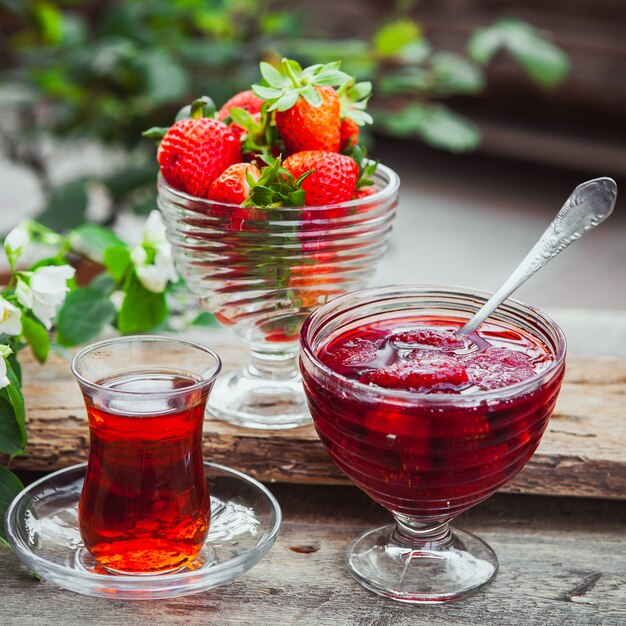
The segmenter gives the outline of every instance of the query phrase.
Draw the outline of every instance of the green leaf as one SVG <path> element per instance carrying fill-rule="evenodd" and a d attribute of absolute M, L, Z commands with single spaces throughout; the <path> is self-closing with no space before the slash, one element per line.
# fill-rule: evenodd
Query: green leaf
<path fill-rule="evenodd" d="M 113 278 L 108 273 L 104 272 L 94 278 L 88 286 L 95 289 L 108 296 L 112 292 L 115 287 L 115 282 Z"/>
<path fill-rule="evenodd" d="M 467 45 L 467 52 L 471 59 L 480 64 L 484 65 L 491 61 L 497 52 L 502 46 L 504 41 L 504 37 L 500 28 L 496 24 L 489 27 L 479 28 L 472 33 Z"/>
<path fill-rule="evenodd" d="M 22 453 L 25 445 L 15 412 L 8 394 L 7 387 L 0 391 L 0 452 L 12 455 Z"/>
<path fill-rule="evenodd" d="M 124 245 L 124 243 L 111 231 L 99 225 L 90 223 L 86 223 L 72 230 L 69 235 L 70 244 L 74 250 L 86 256 L 93 261 L 98 263 L 102 263 L 105 250 L 110 247 Z"/>
<path fill-rule="evenodd" d="M 318 91 L 314 87 L 309 85 L 310 86 L 305 87 L 301 92 L 302 97 L 312 106 L 317 108 L 321 105 L 323 101 L 322 97 Z"/>
<path fill-rule="evenodd" d="M 6 360 L 7 376 L 10 382 L 8 386 L 0 390 L 0 451 L 13 455 L 23 453 L 27 443 L 27 434 L 25 424 L 24 402 L 18 374 L 14 371 L 10 360 Z"/>
<path fill-rule="evenodd" d="M 161 139 L 165 136 L 169 129 L 169 127 L 152 127 L 142 132 L 142 137 L 146 138 L 150 138 Z"/>
<path fill-rule="evenodd" d="M 480 131 L 466 119 L 454 113 L 448 108 L 442 105 L 427 105 L 415 103 L 398 112 L 383 117 L 381 121 L 385 127 L 393 133 L 402 136 L 413 134 L 419 135 L 427 143 L 435 147 L 447 149 L 453 152 L 460 152 L 473 150 L 479 145 L 481 137 Z"/>
<path fill-rule="evenodd" d="M 185 96 L 189 88 L 190 83 L 188 74 L 185 68 L 177 63 L 164 48 L 153 48 L 143 52 L 139 57 L 138 63 L 145 78 L 147 96 L 153 106 L 178 101 Z"/>
<path fill-rule="evenodd" d="M 49 44 L 56 44 L 61 41 L 63 33 L 63 16 L 59 9 L 52 3 L 43 1 L 33 2 L 33 11 L 41 33 L 42 38 Z"/>
<path fill-rule="evenodd" d="M 203 96 L 196 99 L 190 106 L 189 112 L 191 118 L 201 118 L 205 117 L 209 118 L 214 116 L 216 109 L 215 103 L 213 101 L 209 96 Z M 177 122 L 178 120 L 178 114 L 177 116 Z"/>
<path fill-rule="evenodd" d="M 9 507 L 12 501 L 24 487 L 22 483 L 17 476 L 4 466 L 0 466 L 0 541 L 8 546 L 4 524 L 5 514 Z"/>
<path fill-rule="evenodd" d="M 544 87 L 552 87 L 562 82 L 569 72 L 569 58 L 564 52 L 550 42 L 529 34 L 524 37 L 516 37 L 510 41 L 508 47 L 511 54 L 525 70 L 528 75 L 537 83 Z"/>
<path fill-rule="evenodd" d="M 28 316 L 22 316 L 22 330 L 23 334 L 30 346 L 34 356 L 41 364 L 46 361 L 50 347 L 50 340 L 49 335 L 45 327 L 38 321 Z"/>
<path fill-rule="evenodd" d="M 270 87 L 273 87 L 279 89 L 289 83 L 289 79 L 285 76 L 271 64 L 266 62 L 260 62 L 260 70 L 261 74 Z"/>
<path fill-rule="evenodd" d="M 465 94 L 472 94 L 480 92 L 484 88 L 485 80 L 481 68 L 475 63 L 459 55 L 448 52 L 437 52 L 431 56 L 431 68 L 434 75 L 434 85 L 433 92 L 440 95 Z"/>
<path fill-rule="evenodd" d="M 206 311 L 203 311 L 193 320 L 192 325 L 196 326 L 209 327 L 214 327 L 219 325 L 214 315 Z"/>
<path fill-rule="evenodd" d="M 124 290 L 126 295 L 118 316 L 117 322 L 118 330 L 123 334 L 145 331 L 159 326 L 165 318 L 167 313 L 165 293 L 154 293 L 144 288 L 134 273 L 130 275 Z"/>
<path fill-rule="evenodd" d="M 153 186 L 158 169 L 158 164 L 150 158 L 150 162 L 130 163 L 125 163 L 123 168 L 115 170 L 112 174 L 102 180 L 106 187 L 114 203 L 121 203 L 127 195 L 132 193 L 147 186 Z"/>
<path fill-rule="evenodd" d="M 42 213 L 37 217 L 38 221 L 53 230 L 61 232 L 77 226 L 85 221 L 85 212 L 87 207 L 88 199 L 85 179 L 80 179 L 59 187 L 54 190 L 51 195 L 47 205 Z"/>
<path fill-rule="evenodd" d="M 315 84 L 319 85 L 332 86 L 339 86 L 351 80 L 351 76 L 344 72 L 336 70 L 330 71 L 325 71 L 321 73 L 317 76 L 315 80 Z"/>
<path fill-rule="evenodd" d="M 252 89 L 255 94 L 261 98 L 268 100 L 274 99 L 279 97 L 282 93 L 280 90 L 260 85 L 252 85 Z"/>
<path fill-rule="evenodd" d="M 281 111 L 285 111 L 289 109 L 296 103 L 299 98 L 299 94 L 297 90 L 289 91 L 282 96 L 268 109 L 269 111 L 276 110 Z"/>
<path fill-rule="evenodd" d="M 521 20 L 515 19 L 503 19 L 486 28 L 479 29 L 473 34 L 468 43 L 468 53 L 473 60 L 482 64 L 488 63 L 500 49 L 506 49 L 536 83 L 545 87 L 552 87 L 563 81 L 569 70 L 569 58 L 565 52 L 546 39 L 531 25 Z"/>
<path fill-rule="evenodd" d="M 99 335 L 105 327 L 115 317 L 115 307 L 106 295 L 100 291 L 91 287 L 77 288 L 68 294 L 56 318 L 57 340 L 63 346 L 73 346 L 85 343 Z"/>
<path fill-rule="evenodd" d="M 401 19 L 385 25 L 375 34 L 373 41 L 374 50 L 380 57 L 392 57 L 399 53 L 405 46 L 421 40 L 422 36 L 420 27 L 417 23 L 409 19 Z"/>
<path fill-rule="evenodd" d="M 129 268 L 131 264 L 130 251 L 128 247 L 124 245 L 120 245 L 116 246 L 112 246 L 104 250 L 103 257 L 103 264 L 116 282 L 121 281 Z"/>

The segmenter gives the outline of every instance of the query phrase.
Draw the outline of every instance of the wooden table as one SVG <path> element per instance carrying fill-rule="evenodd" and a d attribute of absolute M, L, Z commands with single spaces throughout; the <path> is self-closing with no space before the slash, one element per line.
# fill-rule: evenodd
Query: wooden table
<path fill-rule="evenodd" d="M 626 363 L 623 359 L 570 358 L 566 383 L 550 429 L 532 461 L 505 493 L 495 496 L 458 518 L 457 526 L 478 533 L 495 549 L 501 566 L 495 583 L 474 597 L 441 606 L 408 607 L 379 597 L 364 590 L 350 577 L 344 564 L 345 547 L 362 531 L 389 522 L 389 514 L 354 488 L 345 485 L 326 457 L 310 427 L 275 436 L 259 431 L 242 431 L 217 421 L 208 421 L 205 430 L 206 457 L 237 466 L 268 481 L 283 508 L 284 522 L 276 545 L 256 567 L 233 583 L 210 592 L 173 600 L 134 603 L 83 597 L 34 580 L 10 553 L 0 550 L 0 624 L 49 624 L 52 619 L 65 624 L 167 624 L 171 623 L 280 625 L 287 624 L 382 626 L 424 624 L 555 624 L 626 624 L 626 458 L 625 431 Z M 44 370 L 27 362 L 24 375 L 31 440 L 30 454 L 14 464 L 28 478 L 84 459 L 87 448 L 87 431 L 80 397 L 69 376 L 67 364 L 55 358 Z M 216 347 L 231 367 L 241 361 L 242 352 L 231 346 Z"/>

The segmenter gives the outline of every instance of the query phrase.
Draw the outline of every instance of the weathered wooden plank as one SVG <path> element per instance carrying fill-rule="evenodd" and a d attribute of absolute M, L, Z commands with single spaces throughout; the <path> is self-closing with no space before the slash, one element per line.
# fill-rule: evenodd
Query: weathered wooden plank
<path fill-rule="evenodd" d="M 504 491 L 550 495 L 568 495 L 626 499 L 626 359 L 571 356 L 568 361 L 565 384 L 550 426 L 537 452 L 515 481 L 505 487 Z M 86 460 L 88 450 L 88 432 L 82 399 L 70 372 L 68 363 L 55 355 L 44 368 L 27 359 L 24 365 L 24 383 L 30 440 L 28 455 L 14 459 L 13 466 L 19 469 L 50 471 Z M 241 469 L 265 481 L 336 484 L 346 482 L 345 477 L 335 468 L 322 447 L 312 426 L 281 432 L 242 429 L 217 420 L 207 420 L 204 435 L 205 454 L 208 459 Z M 246 354 L 244 347 L 225 343 L 214 346 L 223 358 L 227 370 L 245 362 Z"/>
<path fill-rule="evenodd" d="M 13 555 L 0 551 L 0 587 L 3 596 L 0 623 L 8 625 L 48 625 L 52 616 L 60 616 L 62 624 L 132 624 L 139 626 L 158 624 L 219 624 L 225 626 L 246 624 L 273 625 L 357 626 L 472 625 L 496 625 L 555 626 L 563 624 L 616 625 L 624 623 L 626 600 L 623 560 L 617 556 L 626 550 L 626 539 L 623 532 L 626 511 L 622 503 L 606 501 L 594 502 L 577 499 L 498 495 L 460 517 L 457 526 L 475 532 L 491 544 L 498 556 L 501 566 L 494 584 L 473 597 L 446 605 L 411 607 L 383 599 L 361 588 L 349 575 L 344 563 L 345 548 L 361 531 L 388 522 L 389 515 L 353 488 L 276 485 L 272 487 L 283 508 L 285 519 L 277 544 L 258 565 L 237 581 L 206 593 L 172 600 L 135 603 L 83 597 L 36 581 L 18 566 Z"/>

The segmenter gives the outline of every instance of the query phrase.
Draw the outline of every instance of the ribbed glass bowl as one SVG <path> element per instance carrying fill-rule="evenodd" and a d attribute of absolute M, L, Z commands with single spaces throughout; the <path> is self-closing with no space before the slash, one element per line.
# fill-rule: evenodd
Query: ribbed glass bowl
<path fill-rule="evenodd" d="M 524 381 L 504 388 L 470 394 L 422 394 L 367 385 L 345 377 L 331 370 L 318 357 L 321 348 L 336 336 L 378 320 L 402 320 L 411 315 L 468 320 L 489 297 L 488 293 L 460 288 L 424 286 L 394 287 L 364 290 L 338 298 L 315 311 L 302 328 L 302 367 L 304 385 L 315 427 L 332 460 L 359 487 L 394 515 L 396 524 L 366 533 L 348 551 L 348 566 L 361 584 L 385 596 L 408 602 L 436 602 L 457 598 L 477 589 L 491 580 L 497 570 L 497 560 L 490 548 L 475 536 L 448 528 L 448 521 L 490 496 L 524 467 L 538 446 L 556 402 L 564 374 L 565 338 L 557 324 L 537 310 L 510 298 L 491 317 L 504 326 L 538 339 L 554 357 L 547 368 Z"/>
<path fill-rule="evenodd" d="M 236 424 L 260 428 L 290 428 L 310 422 L 297 365 L 299 331 L 304 320 L 316 307 L 339 295 L 365 286 L 386 249 L 397 202 L 399 178 L 391 169 L 379 164 L 374 179 L 376 193 L 367 197 L 338 204 L 316 207 L 256 209 L 217 203 L 185 194 L 170 187 L 161 176 L 158 181 L 158 205 L 163 215 L 177 268 L 190 288 L 208 311 L 214 313 L 221 323 L 234 329 L 251 350 L 251 363 L 244 369 L 224 375 L 217 381 L 209 401 L 209 410 L 218 417 Z"/>

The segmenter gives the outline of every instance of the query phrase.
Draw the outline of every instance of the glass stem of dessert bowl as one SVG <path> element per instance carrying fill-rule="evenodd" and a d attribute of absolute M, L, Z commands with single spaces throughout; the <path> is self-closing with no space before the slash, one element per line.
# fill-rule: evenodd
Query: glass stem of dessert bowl
<path fill-rule="evenodd" d="M 299 331 L 304 320 L 316 307 L 342 294 L 366 286 L 386 248 L 397 203 L 399 178 L 391 169 L 379 164 L 374 177 L 375 194 L 335 205 L 268 208 L 261 209 L 222 204 L 176 191 L 161 178 L 158 182 L 158 204 L 162 213 L 178 270 L 206 310 L 214 314 L 221 324 L 231 327 L 250 349 L 251 361 L 245 368 L 224 373 L 216 382 L 207 407 L 212 415 L 237 425 L 267 429 L 287 429 L 311 422 L 297 364 Z"/>

